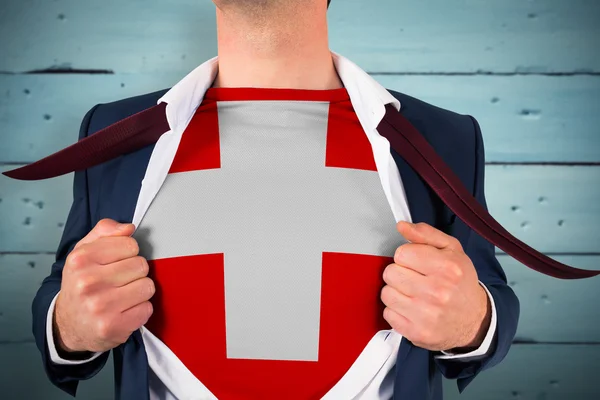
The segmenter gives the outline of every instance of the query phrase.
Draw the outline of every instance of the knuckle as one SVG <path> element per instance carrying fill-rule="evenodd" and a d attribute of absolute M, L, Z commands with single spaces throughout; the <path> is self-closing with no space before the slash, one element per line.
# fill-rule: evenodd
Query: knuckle
<path fill-rule="evenodd" d="M 81 295 L 85 295 L 89 293 L 94 283 L 94 281 L 92 277 L 88 275 L 81 275 L 75 280 L 74 285 L 74 289 L 77 294 Z"/>
<path fill-rule="evenodd" d="M 416 245 L 415 243 L 407 243 L 403 245 L 402 244 L 403 252 L 406 254 L 413 255 Z"/>
<path fill-rule="evenodd" d="M 389 283 L 391 278 L 392 278 L 394 272 L 393 269 L 395 266 L 395 264 L 388 264 L 384 270 L 383 274 L 383 278 L 386 283 Z"/>
<path fill-rule="evenodd" d="M 391 325 L 393 321 L 393 314 L 392 310 L 388 307 L 385 307 L 383 312 L 383 316 L 386 321 Z"/>
<path fill-rule="evenodd" d="M 400 245 L 395 251 L 393 259 L 395 263 L 396 263 L 400 264 L 401 258 L 404 255 L 406 248 L 407 245 Z"/>
<path fill-rule="evenodd" d="M 112 327 L 110 321 L 106 318 L 100 318 L 97 320 L 96 327 L 96 334 L 98 338 L 104 341 L 108 340 L 111 336 L 111 331 Z"/>
<path fill-rule="evenodd" d="M 387 285 L 382 288 L 380 295 L 380 298 L 383 303 L 388 306 L 389 306 L 393 304 L 393 298 L 392 288 L 388 285 Z"/>
<path fill-rule="evenodd" d="M 70 252 L 67 256 L 66 261 L 66 265 L 72 268 L 78 268 L 82 267 L 85 263 L 88 257 L 89 251 L 87 245 L 82 245 L 82 246 Z"/>
<path fill-rule="evenodd" d="M 444 261 L 443 270 L 448 276 L 453 277 L 456 271 L 454 270 L 459 269 L 459 265 L 454 257 L 446 257 Z"/>
<path fill-rule="evenodd" d="M 450 271 L 456 267 L 456 262 L 455 258 L 449 255 L 446 255 L 443 262 L 444 264 L 444 269 L 446 272 Z"/>
<path fill-rule="evenodd" d="M 142 326 L 146 324 L 152 315 L 153 313 L 153 304 L 149 301 L 145 301 L 136 306 L 136 312 L 130 315 L 130 320 L 131 326 L 133 326 L 137 329 Z"/>
<path fill-rule="evenodd" d="M 142 276 L 147 276 L 149 272 L 149 265 L 147 261 L 144 257 L 140 256 L 135 256 L 135 260 L 138 265 L 140 269 L 140 272 Z"/>
<path fill-rule="evenodd" d="M 457 249 L 462 250 L 462 245 L 459 240 L 455 237 L 454 236 L 450 236 L 450 239 L 449 239 L 452 246 Z"/>
<path fill-rule="evenodd" d="M 407 259 L 411 259 L 415 257 L 416 245 L 413 243 L 407 243 L 398 247 L 395 252 L 394 257 L 394 261 L 398 264 L 402 264 L 402 262 L 406 262 Z"/>
<path fill-rule="evenodd" d="M 464 274 L 460 261 L 457 257 L 452 257 L 447 259 L 446 264 L 444 270 L 446 272 L 446 276 L 450 279 L 450 281 L 454 283 L 459 282 L 463 278 Z"/>
<path fill-rule="evenodd" d="M 153 312 L 153 304 L 150 301 L 146 302 L 147 306 L 146 305 L 147 310 L 146 313 L 148 318 L 150 318 L 152 316 Z"/>
<path fill-rule="evenodd" d="M 380 292 L 380 299 L 385 305 L 386 303 L 386 295 L 385 293 L 387 285 L 383 287 Z"/>
<path fill-rule="evenodd" d="M 63 275 L 74 267 L 73 264 L 73 255 L 74 250 L 73 250 L 66 256 L 63 269 Z"/>
<path fill-rule="evenodd" d="M 133 255 L 138 255 L 139 251 L 139 246 L 137 242 L 134 238 L 128 236 L 122 238 L 125 240 L 125 244 L 129 250 L 130 250 Z"/>
<path fill-rule="evenodd" d="M 153 313 L 153 306 L 151 302 L 147 301 L 146 301 L 143 308 L 142 315 L 143 322 L 142 325 L 146 323 L 149 320 Z"/>
<path fill-rule="evenodd" d="M 113 222 L 111 219 L 107 218 L 102 218 L 104 219 L 99 220 L 95 226 L 95 229 L 106 230 L 104 229 L 108 229 L 113 226 Z"/>
<path fill-rule="evenodd" d="M 386 306 L 390 307 L 395 308 L 399 305 L 400 305 L 400 300 L 398 296 L 398 292 L 392 287 L 388 285 L 385 285 L 381 292 L 381 297 L 382 301 Z"/>
<path fill-rule="evenodd" d="M 434 290 L 434 297 L 438 304 L 445 305 L 447 305 L 450 301 L 451 297 L 451 293 L 450 292 L 447 288 L 441 286 L 437 286 Z"/>
<path fill-rule="evenodd" d="M 101 313 L 103 311 L 104 307 L 104 302 L 100 299 L 97 297 L 91 297 L 87 299 L 86 303 L 86 307 L 89 313 L 93 315 L 97 315 Z"/>
<path fill-rule="evenodd" d="M 387 306 L 384 310 L 383 315 L 384 318 L 388 323 L 391 327 L 397 331 L 402 331 L 403 327 L 399 320 L 396 316 L 393 310 L 388 307 Z"/>
<path fill-rule="evenodd" d="M 145 298 L 149 298 L 153 296 L 155 293 L 156 289 L 154 281 L 150 278 L 146 277 L 144 279 L 143 277 L 142 288 L 143 294 Z"/>
<path fill-rule="evenodd" d="M 149 278 L 147 278 L 149 282 L 149 294 L 151 298 L 156 292 L 156 286 L 153 280 Z"/>
<path fill-rule="evenodd" d="M 451 271 L 455 279 L 459 281 L 460 280 L 464 277 L 464 272 L 462 268 L 458 265 L 456 267 L 451 270 L 453 271 Z"/>

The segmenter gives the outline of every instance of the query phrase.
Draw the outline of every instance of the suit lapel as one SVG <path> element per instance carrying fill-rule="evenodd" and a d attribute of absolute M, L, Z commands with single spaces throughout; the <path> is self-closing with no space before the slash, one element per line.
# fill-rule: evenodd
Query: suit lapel
<path fill-rule="evenodd" d="M 150 145 L 131 153 L 119 157 L 94 168 L 90 169 L 90 174 L 97 174 L 100 183 L 99 188 L 99 197 L 102 199 L 93 210 L 95 210 L 92 215 L 97 221 L 102 218 L 110 218 L 122 222 L 132 222 L 142 183 L 154 145 Z M 102 168 L 98 172 L 94 171 L 98 168 Z"/>

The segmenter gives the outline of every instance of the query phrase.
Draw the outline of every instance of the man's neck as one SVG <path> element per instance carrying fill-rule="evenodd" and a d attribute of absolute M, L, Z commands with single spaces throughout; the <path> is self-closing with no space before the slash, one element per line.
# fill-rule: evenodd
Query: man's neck
<path fill-rule="evenodd" d="M 290 9 L 266 10 L 258 16 L 251 17 L 233 10 L 222 11 L 217 8 L 218 56 L 218 73 L 212 87 L 242 87 L 287 88 L 323 90 L 342 88 L 343 84 L 336 71 L 328 45 L 327 21 L 325 11 L 314 7 L 299 10 Z"/>

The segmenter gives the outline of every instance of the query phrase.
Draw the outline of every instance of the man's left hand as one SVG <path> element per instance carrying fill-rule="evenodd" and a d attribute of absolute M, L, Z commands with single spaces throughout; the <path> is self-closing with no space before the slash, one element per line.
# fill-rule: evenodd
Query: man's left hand
<path fill-rule="evenodd" d="M 385 305 L 384 317 L 391 327 L 417 346 L 434 351 L 444 350 L 459 353 L 479 348 L 489 327 L 491 316 L 491 306 L 486 292 L 479 282 L 475 267 L 457 239 L 444 233 L 425 223 L 412 224 L 401 220 L 397 225 L 398 232 L 410 242 L 399 246 L 394 255 L 394 263 L 386 267 L 383 278 L 386 284 L 381 292 L 381 299 Z"/>

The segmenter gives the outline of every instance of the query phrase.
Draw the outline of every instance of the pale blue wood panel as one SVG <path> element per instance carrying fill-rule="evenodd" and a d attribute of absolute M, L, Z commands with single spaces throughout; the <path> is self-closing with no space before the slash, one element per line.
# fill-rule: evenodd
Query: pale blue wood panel
<path fill-rule="evenodd" d="M 594 0 L 578 0 L 574 1 L 552 0 L 539 1 L 501 0 L 474 1 L 470 0 L 409 2 L 394 0 L 367 1 L 363 0 L 333 0 L 331 8 L 330 45 L 332 49 L 350 57 L 369 72 L 518 72 L 597 71 L 600 64 L 599 42 L 595 39 L 600 35 L 600 27 L 597 23 L 600 13 L 600 3 Z"/>
<path fill-rule="evenodd" d="M 454 381 L 444 380 L 445 400 L 595 400 L 600 398 L 600 385 L 598 381 L 598 366 L 600 362 L 600 346 L 596 345 L 513 345 L 506 358 L 498 365 L 492 369 L 482 372 L 467 388 L 463 393 L 459 395 Z"/>
<path fill-rule="evenodd" d="M 454 381 L 444 379 L 445 399 L 452 400 L 505 400 L 509 399 L 528 400 L 594 400 L 600 398 L 600 386 L 597 382 L 598 365 L 600 361 L 600 346 L 548 345 L 513 345 L 506 359 L 498 366 L 481 374 L 474 380 L 463 394 L 459 396 Z M 72 400 L 72 398 L 52 385 L 45 375 L 37 348 L 33 343 L 0 345 L 0 385 L 5 399 L 52 400 Z M 109 359 L 104 369 L 97 375 L 89 380 L 80 383 L 77 399 L 86 400 L 105 400 L 114 398 L 112 360 Z"/>
<path fill-rule="evenodd" d="M 34 343 L 17 343 L 10 344 L 2 343 L 0 347 L 0 389 L 0 398 L 7 400 L 74 400 L 71 396 L 51 384 L 44 371 L 40 354 Z M 105 400 L 114 399 L 113 361 L 111 355 L 106 366 L 98 374 L 89 380 L 80 382 L 77 393 L 77 400 Z"/>
<path fill-rule="evenodd" d="M 55 252 L 57 248 L 72 201 L 72 173 L 51 180 L 35 181 L 21 181 L 13 180 L 1 175 L 0 180 L 0 252 Z M 2 166 L 0 172 L 10 169 L 13 167 Z"/>
<path fill-rule="evenodd" d="M 80 125 L 86 112 L 98 103 L 106 103 L 171 87 L 186 75 L 176 74 L 163 74 L 78 75 L 74 74 L 39 75 L 0 75 L 0 162 L 29 162 L 34 161 L 71 144 L 77 140 Z"/>
<path fill-rule="evenodd" d="M 516 339 L 540 342 L 600 342 L 600 313 L 596 307 L 600 302 L 600 278 L 570 281 L 554 279 L 531 270 L 519 264 L 510 257 L 500 256 L 499 259 L 508 277 L 509 283 L 519 298 L 521 306 L 521 316 Z M 38 255 L 6 254 L 0 256 L 0 342 L 32 340 L 31 325 L 31 303 L 41 282 L 49 273 L 54 260 L 54 255 Z M 600 269 L 600 256 L 560 256 L 558 260 L 586 269 Z"/>
<path fill-rule="evenodd" d="M 486 167 L 486 194 L 490 211 L 493 216 L 518 238 L 540 251 L 548 253 L 561 253 L 598 252 L 600 248 L 600 176 L 600 166 L 542 166 L 494 165 Z"/>
<path fill-rule="evenodd" d="M 50 2 L 39 0 L 28 1 L 26 7 L 21 0 L 5 0 L 0 18 L 0 37 L 12 38 L 3 42 L 3 56 L 0 60 L 0 70 L 18 72 L 55 67 L 64 68 L 112 70 L 119 72 L 142 72 L 172 70 L 187 70 L 207 58 L 215 56 L 217 52 L 216 37 L 215 6 L 209 1 L 181 0 L 160 1 L 120 0 L 91 0 L 83 2 L 75 0 L 61 0 Z"/>
<path fill-rule="evenodd" d="M 487 162 L 600 162 L 600 76 L 402 76 L 380 75 L 374 77 L 387 88 L 411 95 L 434 105 L 460 113 L 474 116 L 482 127 Z"/>
<path fill-rule="evenodd" d="M 488 162 L 549 162 L 600 162 L 600 76 L 562 76 L 558 77 L 538 76 L 378 76 L 374 77 L 388 88 L 402 92 L 454 111 L 475 116 L 482 125 Z M 0 75 L 0 162 L 28 162 L 41 158 L 74 142 L 83 116 L 94 104 L 111 102 L 124 98 L 168 88 L 180 80 L 184 74 L 172 73 L 156 74 L 82 75 L 69 74 L 49 75 Z"/>
<path fill-rule="evenodd" d="M 367 1 L 363 0 L 334 0 L 329 11 L 331 48 L 351 58 L 367 70 L 377 72 L 469 72 L 484 71 L 507 72 L 568 72 L 600 70 L 600 53 L 598 45 L 600 6 L 596 0 L 547 0 L 543 2 L 512 0 L 471 1 L 467 0 L 446 1 L 440 0 L 405 3 L 394 0 Z M 210 1 L 182 0 L 161 1 L 117 0 L 92 1 L 62 0 L 51 2 L 39 0 L 27 1 L 26 6 L 19 0 L 5 0 L 0 18 L 0 37 L 11 38 L 4 41 L 0 63 L 0 70 L 16 72 L 58 66 L 88 69 L 108 69 L 120 72 L 140 72 L 188 69 L 210 55 L 216 55 L 215 9 Z"/>
<path fill-rule="evenodd" d="M 498 258 L 507 276 L 509 284 L 518 296 L 521 306 L 521 311 L 516 340 L 521 341 L 574 343 L 573 342 L 600 342 L 600 311 L 597 307 L 600 302 L 600 277 L 580 280 L 562 280 L 550 277 L 539 273 L 526 267 L 507 255 L 499 255 Z M 571 255 L 569 256 L 553 256 L 559 261 L 580 268 L 592 270 L 600 270 L 600 256 Z"/>
<path fill-rule="evenodd" d="M 600 247 L 600 184 L 600 166 L 505 166 L 491 165 L 486 168 L 487 174 L 486 187 L 488 202 L 492 215 L 515 235 L 542 252 L 558 253 L 597 252 Z M 45 251 L 55 252 L 72 199 L 72 175 L 67 175 L 49 180 L 28 182 L 9 179 L 1 175 L 0 183 L 0 252 L 28 251 L 33 252 Z M 0 172 L 16 166 L 2 166 Z"/>

